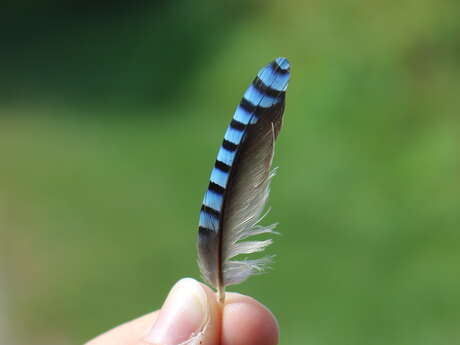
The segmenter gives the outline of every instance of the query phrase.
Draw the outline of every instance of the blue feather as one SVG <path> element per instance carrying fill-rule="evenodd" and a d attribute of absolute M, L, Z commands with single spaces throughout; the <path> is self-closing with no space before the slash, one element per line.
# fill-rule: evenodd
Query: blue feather
<path fill-rule="evenodd" d="M 271 240 L 259 241 L 241 241 L 255 235 L 273 232 L 274 226 L 263 227 L 257 224 L 261 218 L 264 207 L 268 198 L 270 182 L 274 174 L 270 171 L 274 150 L 274 143 L 281 128 L 286 92 L 290 75 L 290 65 L 286 58 L 278 58 L 259 71 L 256 77 L 246 91 L 234 114 L 233 118 L 225 133 L 223 142 L 218 152 L 217 159 L 211 173 L 210 182 L 204 197 L 200 215 L 198 238 L 198 261 L 201 272 L 206 281 L 218 290 L 220 301 L 224 300 L 226 286 L 242 282 L 251 275 L 260 272 L 270 260 L 266 258 L 236 261 L 230 259 L 241 254 L 248 254 L 264 250 L 267 245 L 271 244 Z"/>

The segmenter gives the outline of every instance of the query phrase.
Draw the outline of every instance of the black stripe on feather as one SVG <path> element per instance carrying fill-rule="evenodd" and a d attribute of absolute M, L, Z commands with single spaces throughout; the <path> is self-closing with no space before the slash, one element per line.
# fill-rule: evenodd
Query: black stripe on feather
<path fill-rule="evenodd" d="M 202 211 L 209 214 L 210 215 L 212 215 L 218 218 L 220 217 L 220 213 L 219 211 L 207 206 L 203 204 L 201 208 L 201 212 Z"/>

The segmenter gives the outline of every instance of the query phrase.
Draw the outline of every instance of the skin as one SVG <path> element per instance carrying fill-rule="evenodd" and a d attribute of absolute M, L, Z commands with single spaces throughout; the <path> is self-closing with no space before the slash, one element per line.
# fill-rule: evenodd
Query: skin
<path fill-rule="evenodd" d="M 279 330 L 277 321 L 271 312 L 263 305 L 251 297 L 236 293 L 227 293 L 224 305 L 219 304 L 213 291 L 208 287 L 200 283 L 207 296 L 210 318 L 209 324 L 200 340 L 188 344 L 193 345 L 197 344 L 204 345 L 277 345 Z M 161 310 L 158 310 L 121 325 L 100 335 L 87 343 L 86 345 L 162 345 L 148 340 L 148 335 L 158 317 Z"/>

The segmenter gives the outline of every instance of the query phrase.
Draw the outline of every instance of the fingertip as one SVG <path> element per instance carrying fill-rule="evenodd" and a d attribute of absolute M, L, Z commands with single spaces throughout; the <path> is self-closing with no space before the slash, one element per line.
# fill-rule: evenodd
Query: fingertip
<path fill-rule="evenodd" d="M 228 293 L 227 300 L 223 312 L 222 345 L 274 345 L 278 344 L 279 333 L 279 329 L 277 321 L 273 314 L 267 308 L 257 301 L 250 297 L 238 294 Z"/>
<path fill-rule="evenodd" d="M 217 303 L 215 295 L 208 287 L 191 278 L 183 278 L 176 283 L 169 293 L 153 326 L 141 344 L 175 345 L 184 344 L 193 344 L 212 345 L 217 343 L 220 331 L 220 309 Z"/>

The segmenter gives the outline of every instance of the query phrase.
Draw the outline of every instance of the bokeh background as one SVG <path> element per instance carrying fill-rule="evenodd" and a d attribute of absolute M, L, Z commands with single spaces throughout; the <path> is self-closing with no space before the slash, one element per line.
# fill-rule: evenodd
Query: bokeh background
<path fill-rule="evenodd" d="M 278 141 L 275 165 L 281 167 L 272 185 L 271 212 L 265 223 L 278 221 L 281 234 L 268 252 L 277 256 L 271 272 L 230 289 L 252 295 L 270 307 L 281 322 L 281 344 L 374 344 L 460 344 L 460 19 L 460 2 L 431 0 L 375 1 L 132 1 L 21 1 L 2 3 L 0 13 L 0 345 L 79 344 L 120 323 L 158 308 L 174 282 L 185 275 L 200 278 L 196 264 L 195 239 L 200 205 L 219 144 L 237 103 L 258 69 L 279 55 L 288 57 L 292 65 L 292 79 L 288 93 L 284 128 Z"/>

